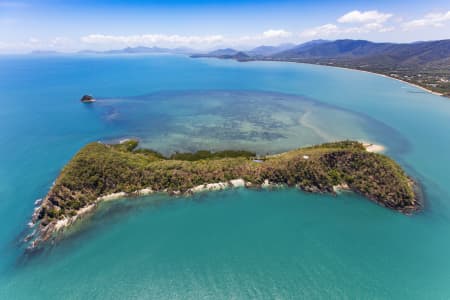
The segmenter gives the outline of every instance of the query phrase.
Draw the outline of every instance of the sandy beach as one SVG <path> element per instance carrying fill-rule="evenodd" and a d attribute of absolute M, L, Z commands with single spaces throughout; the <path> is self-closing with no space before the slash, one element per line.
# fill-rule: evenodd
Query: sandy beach
<path fill-rule="evenodd" d="M 412 83 L 406 81 L 401 79 L 384 74 L 369 71 L 346 67 L 331 65 L 323 64 L 319 64 L 303 62 L 288 61 L 282 60 L 261 60 L 264 61 L 275 61 L 279 62 L 296 63 L 312 65 L 324 66 L 329 67 L 337 68 L 341 69 L 350 70 L 368 73 L 399 81 L 406 84 L 410 86 L 412 86 L 437 96 L 445 96 L 441 93 L 439 93 L 431 90 L 419 85 Z"/>
<path fill-rule="evenodd" d="M 365 147 L 366 151 L 376 153 L 381 153 L 385 152 L 386 149 L 385 146 L 377 144 L 375 144 L 367 142 L 362 142 L 363 146 Z"/>
<path fill-rule="evenodd" d="M 352 68 L 338 66 L 328 65 L 316 64 L 312 64 L 315 65 L 326 66 L 343 69 L 347 70 L 351 70 L 368 73 L 399 81 L 406 84 L 417 88 L 437 96 L 443 96 L 443 94 L 436 92 L 419 85 L 412 83 L 406 81 L 401 79 L 384 74 L 380 73 L 373 72 L 365 70 L 356 69 Z M 307 64 L 309 63 L 304 63 Z"/>

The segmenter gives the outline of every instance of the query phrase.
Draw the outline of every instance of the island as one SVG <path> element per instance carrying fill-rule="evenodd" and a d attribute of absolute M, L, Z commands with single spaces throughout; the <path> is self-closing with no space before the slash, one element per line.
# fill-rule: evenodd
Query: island
<path fill-rule="evenodd" d="M 153 150 L 138 148 L 138 140 L 123 140 L 120 144 L 91 143 L 82 148 L 63 169 L 46 196 L 35 210 L 30 225 L 36 230 L 26 239 L 32 249 L 38 247 L 45 242 L 55 240 L 59 233 L 69 227 L 82 216 L 91 211 L 102 201 L 133 196 L 139 196 L 159 192 L 163 192 L 172 195 L 187 195 L 199 192 L 235 187 L 258 188 L 267 188 L 279 186 L 296 187 L 306 192 L 335 194 L 343 189 L 355 192 L 383 206 L 406 214 L 410 214 L 420 209 L 421 203 L 415 183 L 395 161 L 382 154 L 371 152 L 365 148 L 374 145 L 353 141 L 343 141 L 302 148 L 279 154 L 260 157 L 251 152 L 234 150 L 214 152 L 208 151 L 198 151 L 194 153 L 175 153 L 167 157 Z"/>

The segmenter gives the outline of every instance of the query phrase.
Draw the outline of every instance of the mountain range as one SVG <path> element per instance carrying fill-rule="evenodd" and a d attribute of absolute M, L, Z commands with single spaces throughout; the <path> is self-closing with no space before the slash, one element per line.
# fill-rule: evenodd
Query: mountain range
<path fill-rule="evenodd" d="M 356 40 L 344 39 L 335 41 L 319 40 L 314 40 L 298 45 L 285 44 L 278 46 L 260 46 L 248 51 L 240 51 L 232 48 L 220 49 L 204 54 L 196 54 L 195 57 L 221 57 L 226 56 L 230 58 L 239 53 L 244 53 L 251 58 L 302 60 L 308 60 L 327 59 L 347 61 L 348 60 L 359 60 L 364 61 L 369 60 L 392 64 L 392 63 L 401 64 L 434 64 L 448 61 L 450 57 L 450 40 L 444 40 L 425 42 L 406 43 L 402 44 L 392 43 L 377 43 L 364 40 Z"/>
<path fill-rule="evenodd" d="M 184 47 L 174 48 L 148 47 L 141 46 L 137 47 L 129 47 L 117 50 L 99 51 L 86 50 L 77 52 L 79 54 L 144 54 L 161 53 L 190 55 L 195 58 L 202 57 L 210 57 L 226 59 L 234 59 L 240 61 L 265 60 L 288 61 L 292 62 L 327 65 L 368 71 L 385 75 L 419 85 L 425 88 L 444 95 L 450 96 L 450 39 L 433 41 L 423 41 L 411 43 L 379 43 L 363 40 L 342 39 L 333 41 L 327 40 L 314 40 L 297 45 L 291 44 L 283 44 L 276 46 L 263 45 L 249 50 L 241 50 L 230 48 L 217 49 L 211 52 L 195 54 L 196 50 Z M 58 53 L 51 51 L 34 51 L 33 54 L 53 55 Z"/>
<path fill-rule="evenodd" d="M 249 51 L 244 52 L 229 48 L 216 50 L 205 54 L 196 54 L 191 57 L 214 57 L 228 59 L 235 59 L 240 61 L 267 60 L 285 61 L 336 66 L 367 71 L 381 74 L 406 81 L 423 87 L 434 92 L 448 96 L 450 95 L 450 39 L 445 40 L 416 42 L 412 43 L 377 43 L 365 40 L 342 39 L 333 41 L 321 40 L 315 40 L 285 49 L 268 46 L 261 46 Z"/>
<path fill-rule="evenodd" d="M 439 62 L 450 59 L 450 40 L 445 40 L 404 44 L 386 43 L 376 43 L 364 40 L 340 40 L 324 42 L 311 46 L 307 47 L 303 44 L 281 52 L 274 54 L 273 57 L 280 58 L 308 59 L 326 59 L 347 60 L 349 59 L 367 61 L 375 61 L 392 64 L 427 64 Z"/>

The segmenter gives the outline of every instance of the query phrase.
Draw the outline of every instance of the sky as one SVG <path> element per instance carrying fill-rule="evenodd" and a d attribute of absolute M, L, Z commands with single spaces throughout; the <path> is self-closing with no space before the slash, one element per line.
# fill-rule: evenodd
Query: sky
<path fill-rule="evenodd" d="M 276 45 L 284 43 L 292 43 L 297 44 L 316 39 L 327 39 L 331 40 L 347 38 L 389 42 L 409 42 L 425 40 L 450 39 L 450 1 L 434 0 L 412 0 L 406 1 L 390 0 L 366 1 L 329 0 L 313 1 L 299 0 L 295 1 L 283 0 L 154 0 L 147 1 L 131 0 L 98 0 L 94 1 L 78 0 L 0 0 L 0 53 L 25 53 L 35 50 L 48 50 L 69 52 L 87 49 L 98 50 L 117 49 L 136 46 L 185 47 L 203 50 L 230 47 L 246 50 L 259 45 Z"/>

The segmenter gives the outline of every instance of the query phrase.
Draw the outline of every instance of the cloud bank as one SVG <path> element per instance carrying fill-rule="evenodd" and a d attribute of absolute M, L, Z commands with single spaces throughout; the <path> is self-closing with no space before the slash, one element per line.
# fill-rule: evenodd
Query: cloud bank
<path fill-rule="evenodd" d="M 281 29 L 277 30 L 271 29 L 264 32 L 263 31 L 263 36 L 266 38 L 281 38 L 290 37 L 292 34 L 289 32 L 285 30 Z"/>
<path fill-rule="evenodd" d="M 163 46 L 167 47 L 186 46 L 196 48 L 206 48 L 220 44 L 234 45 L 249 44 L 260 42 L 276 42 L 292 36 L 293 34 L 283 29 L 268 29 L 261 34 L 250 36 L 243 36 L 232 38 L 227 38 L 222 35 L 208 35 L 204 36 L 186 35 L 145 34 L 141 35 L 116 35 L 94 34 L 87 35 L 80 38 L 80 41 L 84 44 L 93 46 L 97 45 L 102 46 L 114 46 L 118 47 L 122 46 Z"/>
<path fill-rule="evenodd" d="M 120 35 L 89 34 L 91 35 L 84 36 L 80 39 L 83 43 L 90 44 L 121 44 L 129 46 L 146 45 L 152 45 L 160 43 L 179 44 L 212 44 L 223 41 L 224 37 L 221 35 L 197 36 L 168 35 L 160 34 L 129 35 L 128 36 Z"/>
<path fill-rule="evenodd" d="M 377 23 L 377 24 L 386 22 L 387 20 L 393 16 L 393 14 L 387 13 L 382 13 L 375 10 L 366 11 L 362 12 L 358 10 L 353 10 L 340 17 L 337 21 L 340 23 Z"/>
<path fill-rule="evenodd" d="M 450 21 L 450 11 L 446 11 L 448 12 L 440 13 L 430 13 L 424 16 L 423 18 L 410 21 L 403 24 L 403 28 L 406 30 L 411 30 L 416 28 L 429 26 L 438 27 L 443 27 L 446 22 Z"/>
<path fill-rule="evenodd" d="M 270 28 L 258 34 L 248 35 L 226 36 L 221 34 L 199 35 L 166 34 L 162 33 L 119 35 L 99 33 L 88 34 L 80 37 L 49 37 L 45 38 L 29 36 L 22 40 L 18 39 L 9 41 L 4 39 L 0 41 L 0 52 L 10 53 L 15 52 L 25 52 L 34 50 L 74 51 L 86 49 L 99 50 L 105 50 L 139 46 L 152 46 L 173 48 L 178 47 L 187 47 L 199 50 L 205 50 L 222 47 L 232 47 L 242 49 L 248 49 L 261 45 L 274 45 L 282 43 L 299 43 L 309 39 L 326 38 L 332 39 L 347 38 L 360 38 L 367 39 L 373 36 L 382 37 L 382 34 L 395 31 L 392 35 L 401 35 L 419 39 L 421 38 L 414 35 L 414 31 L 427 29 L 434 31 L 435 27 L 442 31 L 448 30 L 450 22 L 450 10 L 425 14 L 420 18 L 406 20 L 401 16 L 394 17 L 394 13 L 375 10 L 351 10 L 328 23 L 305 29 L 301 31 L 292 32 L 282 28 Z M 19 20 L 10 18 L 0 17 L 0 23 L 3 27 L 16 26 Z M 0 7 L 21 7 L 21 2 L 10 2 L 0 0 Z"/>
<path fill-rule="evenodd" d="M 390 13 L 382 13 L 376 10 L 365 11 L 353 10 L 343 15 L 337 19 L 338 25 L 331 23 L 304 30 L 299 36 L 310 38 L 314 38 L 356 34 L 366 34 L 372 32 L 384 33 L 395 30 L 393 26 L 386 26 L 385 23 L 394 15 Z"/>

